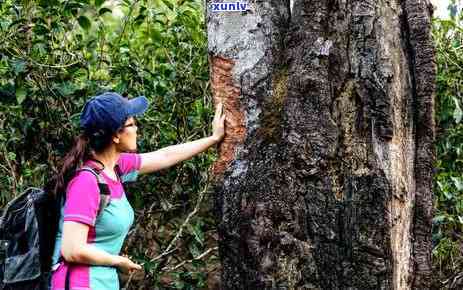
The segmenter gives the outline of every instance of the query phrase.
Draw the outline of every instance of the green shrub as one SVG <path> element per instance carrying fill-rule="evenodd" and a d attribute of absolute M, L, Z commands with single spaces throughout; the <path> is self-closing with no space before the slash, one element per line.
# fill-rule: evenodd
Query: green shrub
<path fill-rule="evenodd" d="M 0 0 L 0 202 L 1 206 L 30 185 L 41 186 L 57 168 L 57 163 L 70 148 L 78 131 L 79 113 L 85 101 L 91 96 L 110 90 L 129 96 L 145 95 L 151 102 L 149 110 L 141 119 L 139 150 L 145 152 L 207 136 L 210 132 L 212 113 L 208 71 L 207 46 L 202 0 L 124 0 L 119 4 L 113 1 L 97 0 L 48 0 L 24 1 Z M 206 187 L 209 167 L 215 158 L 213 151 L 209 151 L 168 170 L 142 177 L 135 187 L 130 188 L 132 204 L 136 210 L 140 227 L 134 229 L 132 235 L 143 233 L 143 239 L 131 243 L 127 252 L 145 264 L 146 276 L 143 281 L 132 280 L 132 289 L 150 289 L 169 286 L 160 282 L 164 267 L 174 267 L 179 261 L 192 259 L 215 245 L 215 240 L 209 237 L 215 232 L 207 193 L 197 214 L 193 216 L 178 243 L 181 249 L 155 262 L 149 262 L 166 247 L 196 204 L 199 192 Z M 207 274 L 206 263 L 199 260 L 187 263 L 173 272 L 171 285 L 177 289 L 202 288 Z M 144 244 L 149 240 L 154 242 L 148 250 Z M 209 259 L 214 259 L 217 251 L 213 251 Z"/>
<path fill-rule="evenodd" d="M 435 212 L 433 222 L 433 260 L 437 281 L 437 286 L 441 288 L 441 283 L 452 275 L 460 271 L 462 265 L 463 257 L 460 249 L 463 242 L 462 232 L 463 228 L 463 127 L 462 119 L 463 115 L 462 107 L 463 75 L 463 54 L 462 37 L 463 27 L 459 18 L 454 17 L 449 20 L 434 19 L 433 33 L 437 52 L 437 62 L 438 66 L 436 107 L 437 139 L 436 147 L 437 151 L 437 158 L 434 197 Z"/>

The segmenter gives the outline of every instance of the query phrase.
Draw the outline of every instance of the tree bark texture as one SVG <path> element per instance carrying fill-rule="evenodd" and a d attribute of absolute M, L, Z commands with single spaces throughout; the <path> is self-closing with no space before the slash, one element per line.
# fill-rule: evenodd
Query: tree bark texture
<path fill-rule="evenodd" d="M 219 159 L 214 165 L 216 206 L 219 223 L 219 250 L 223 266 L 222 283 L 224 289 L 429 289 L 431 276 L 431 237 L 434 122 L 435 61 L 431 33 L 431 7 L 428 0 L 323 0 L 314 1 L 250 0 L 247 12 L 213 12 L 207 8 L 207 22 L 212 88 L 215 103 L 224 102 L 226 115 L 226 137 L 220 146 Z"/>

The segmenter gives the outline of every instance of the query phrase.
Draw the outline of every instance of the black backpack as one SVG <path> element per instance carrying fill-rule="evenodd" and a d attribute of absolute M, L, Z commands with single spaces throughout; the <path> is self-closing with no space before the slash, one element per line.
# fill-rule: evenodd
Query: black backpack
<path fill-rule="evenodd" d="M 56 197 L 40 188 L 29 188 L 20 195 L 8 203 L 4 209 L 0 222 L 0 290 L 48 290 L 50 282 L 52 258 L 56 237 L 61 216 L 61 208 L 64 204 L 65 194 L 60 194 Z M 85 166 L 77 171 L 90 171 L 97 179 L 100 192 L 100 202 L 98 216 L 110 202 L 110 194 L 108 185 L 100 175 L 102 169 Z M 116 172 L 120 180 L 120 170 L 116 165 Z"/>

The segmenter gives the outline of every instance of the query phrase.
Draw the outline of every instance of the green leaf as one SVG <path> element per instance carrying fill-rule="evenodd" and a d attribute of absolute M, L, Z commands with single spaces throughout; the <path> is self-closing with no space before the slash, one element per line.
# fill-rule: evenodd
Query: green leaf
<path fill-rule="evenodd" d="M 462 191 L 463 189 L 463 182 L 461 178 L 457 177 L 451 177 L 452 180 L 454 184 L 459 191 Z"/>
<path fill-rule="evenodd" d="M 185 283 L 183 281 L 177 280 L 175 281 L 174 282 L 174 287 L 177 289 L 183 289 L 185 287 Z"/>
<path fill-rule="evenodd" d="M 121 54 L 129 53 L 130 51 L 130 49 L 126 47 L 120 47 L 119 51 L 120 51 Z"/>
<path fill-rule="evenodd" d="M 79 16 L 78 18 L 78 22 L 81 27 L 85 30 L 88 31 L 91 27 L 91 23 L 89 19 L 85 16 Z"/>
<path fill-rule="evenodd" d="M 439 215 L 435 217 L 432 220 L 433 224 L 440 224 L 444 222 L 446 218 L 446 216 L 444 215 Z"/>
<path fill-rule="evenodd" d="M 16 160 L 16 154 L 13 152 L 8 152 L 8 156 L 7 154 L 9 160 Z"/>
<path fill-rule="evenodd" d="M 105 1 L 106 0 L 95 0 L 95 5 L 97 8 L 101 6 Z"/>
<path fill-rule="evenodd" d="M 460 123 L 460 120 L 461 122 L 463 116 L 463 112 L 460 106 L 459 101 L 458 99 L 454 97 L 453 99 L 455 103 L 455 109 L 453 115 L 454 118 L 456 123 Z"/>
<path fill-rule="evenodd" d="M 36 24 L 33 30 L 34 33 L 41 35 L 45 35 L 49 33 L 50 31 L 47 26 L 46 26 L 42 24 Z"/>
<path fill-rule="evenodd" d="M 161 32 L 154 28 L 154 29 L 151 30 L 151 37 L 153 41 L 154 42 L 158 42 L 160 43 L 162 39 Z"/>
<path fill-rule="evenodd" d="M 80 122 L 80 115 L 81 115 L 80 113 L 76 113 L 76 114 L 71 115 L 69 122 L 70 120 L 70 122 L 74 127 L 75 128 L 79 128 Z"/>
<path fill-rule="evenodd" d="M 100 16 L 106 13 L 110 13 L 111 15 L 112 11 L 112 10 L 108 8 L 104 7 L 105 8 L 101 8 L 99 11 L 99 14 Z"/>
<path fill-rule="evenodd" d="M 12 64 L 13 69 L 15 74 L 18 75 L 20 73 L 25 71 L 26 66 L 26 62 L 19 60 L 17 61 L 13 61 Z"/>
<path fill-rule="evenodd" d="M 453 196 L 452 192 L 450 192 L 446 190 L 442 191 L 442 192 L 447 200 L 451 200 L 453 197 Z"/>
<path fill-rule="evenodd" d="M 194 226 L 190 225 L 189 228 L 190 232 L 192 233 L 196 241 L 202 245 L 203 245 L 204 237 L 204 235 L 202 231 L 201 230 L 200 225 L 196 224 Z"/>
<path fill-rule="evenodd" d="M 196 257 L 200 255 L 201 253 L 195 244 L 192 243 L 188 245 L 190 252 L 193 257 Z"/>
<path fill-rule="evenodd" d="M 66 15 L 71 15 L 76 16 L 78 13 L 79 9 L 83 7 L 84 6 L 82 3 L 74 2 L 70 2 L 66 4 L 63 9 L 63 14 Z"/>
<path fill-rule="evenodd" d="M 134 19 L 134 23 L 137 25 L 139 25 L 143 22 L 146 17 L 146 15 L 141 14 L 139 15 Z"/>
<path fill-rule="evenodd" d="M 16 95 L 17 103 L 20 105 L 25 99 L 27 95 L 27 92 L 25 88 L 21 87 L 20 87 L 16 89 Z"/>
<path fill-rule="evenodd" d="M 438 186 L 440 191 L 444 191 L 445 189 L 445 185 L 440 181 L 438 181 L 436 182 Z"/>
<path fill-rule="evenodd" d="M 173 2 L 172 4 L 170 0 L 162 0 L 163 3 L 171 10 L 175 9 L 174 8 Z"/>
<path fill-rule="evenodd" d="M 71 82 L 64 82 L 64 83 L 57 85 L 56 86 L 56 87 L 59 91 L 61 95 L 66 96 L 72 95 L 77 89 L 78 89 L 76 85 Z"/>

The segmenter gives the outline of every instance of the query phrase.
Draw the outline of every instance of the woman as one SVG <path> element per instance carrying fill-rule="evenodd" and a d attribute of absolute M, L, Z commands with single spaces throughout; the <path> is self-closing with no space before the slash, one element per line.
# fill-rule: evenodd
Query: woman
<path fill-rule="evenodd" d="M 62 170 L 55 188 L 55 193 L 66 192 L 66 198 L 56 242 L 54 258 L 55 266 L 51 281 L 51 290 L 65 290 L 67 278 L 69 290 L 112 290 L 119 289 L 117 268 L 125 272 L 140 270 L 141 266 L 126 257 L 119 255 L 123 242 L 134 219 L 134 212 L 127 200 L 120 180 L 135 180 L 138 174 L 148 173 L 165 168 L 192 157 L 220 141 L 224 135 L 224 125 L 225 115 L 222 115 L 222 103 L 217 107 L 213 122 L 213 132 L 212 136 L 187 143 L 171 146 L 152 152 L 139 154 L 134 152 L 137 148 L 137 126 L 134 117 L 144 113 L 148 106 L 148 100 L 142 96 L 129 100 L 115 93 L 105 93 L 91 99 L 85 104 L 80 121 L 83 132 L 79 137 L 74 147 L 65 157 Z M 96 177 L 90 171 L 76 171 L 83 165 L 98 166 L 103 167 L 101 174 L 110 189 L 110 202 L 99 216 L 100 195 Z M 118 165 L 120 176 L 115 172 Z"/>

